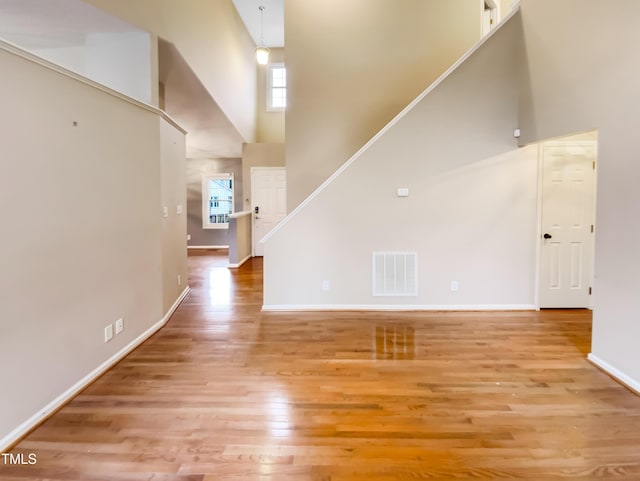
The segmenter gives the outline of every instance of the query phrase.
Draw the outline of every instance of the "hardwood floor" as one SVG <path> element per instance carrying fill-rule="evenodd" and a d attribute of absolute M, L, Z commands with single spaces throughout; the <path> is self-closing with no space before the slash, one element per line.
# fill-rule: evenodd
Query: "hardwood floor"
<path fill-rule="evenodd" d="M 238 270 L 228 270 L 221 256 L 191 255 L 191 293 L 163 329 L 22 441 L 11 453 L 37 456 L 35 465 L 11 466 L 0 464 L 1 481 L 33 480 L 296 481 L 369 481 L 494 479 L 547 481 L 554 480 L 640 479 L 640 399 L 587 362 L 591 323 L 589 311 L 426 313 L 337 312 L 333 313 L 261 313 L 262 261 L 253 259 Z"/>

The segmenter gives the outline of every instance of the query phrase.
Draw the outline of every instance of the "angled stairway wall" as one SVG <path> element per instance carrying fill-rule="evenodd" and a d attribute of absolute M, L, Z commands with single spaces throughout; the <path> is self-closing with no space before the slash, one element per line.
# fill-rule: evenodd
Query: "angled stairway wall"
<path fill-rule="evenodd" d="M 320 9 L 317 4 L 304 0 L 285 1 L 285 28 L 288 89 L 288 105 L 286 115 L 286 155 L 288 186 L 287 201 L 289 213 L 298 205 L 421 92 L 481 38 L 482 0 L 474 0 L 324 0 Z"/>
<path fill-rule="evenodd" d="M 537 148 L 518 149 L 512 133 L 518 122 L 518 57 L 520 49 L 521 25 L 517 15 L 500 28 L 430 92 L 418 100 L 368 144 L 285 220 L 265 241 L 265 309 L 312 308 L 533 308 L 534 298 L 537 183 Z M 376 251 L 408 251 L 418 253 L 418 295 L 413 297 L 373 297 L 372 292 L 372 253 Z M 409 188 L 409 197 L 396 197 L 397 188 Z M 460 288 L 454 293 L 449 288 L 454 279 Z M 323 281 L 329 282 L 329 290 L 322 290 Z"/>

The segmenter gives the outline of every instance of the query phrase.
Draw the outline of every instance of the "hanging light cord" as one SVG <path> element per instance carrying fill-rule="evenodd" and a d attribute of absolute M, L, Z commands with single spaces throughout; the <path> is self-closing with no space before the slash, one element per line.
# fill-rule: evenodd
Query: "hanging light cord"
<path fill-rule="evenodd" d="M 256 49 L 256 57 L 258 64 L 263 65 L 267 65 L 269 57 L 269 49 L 265 46 L 264 41 L 264 11 L 266 7 L 262 5 L 258 7 L 260 12 L 260 45 Z"/>
<path fill-rule="evenodd" d="M 263 32 L 264 28 L 263 23 L 263 16 L 265 8 L 266 7 L 262 5 L 258 7 L 260 11 L 261 19 L 261 31 L 260 42 L 261 46 L 264 46 Z"/>

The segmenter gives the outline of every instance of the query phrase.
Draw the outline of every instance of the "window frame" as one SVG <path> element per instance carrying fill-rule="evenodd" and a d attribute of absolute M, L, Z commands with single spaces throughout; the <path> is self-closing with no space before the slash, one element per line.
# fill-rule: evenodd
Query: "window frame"
<path fill-rule="evenodd" d="M 282 112 L 286 110 L 287 100 L 287 88 L 288 90 L 286 79 L 286 68 L 284 63 L 272 63 L 268 65 L 267 72 L 267 83 L 266 81 L 267 89 L 266 97 L 267 101 L 266 110 L 270 112 Z M 283 89 L 285 94 L 284 97 L 285 103 L 285 107 L 279 107 L 273 106 L 273 89 L 277 88 L 273 86 L 273 71 L 276 69 L 283 69 L 285 73 L 285 83 L 284 87 L 277 87 Z"/>
<path fill-rule="evenodd" d="M 210 198 L 209 187 L 210 181 L 215 180 L 231 180 L 231 189 L 230 210 L 229 214 L 233 214 L 235 211 L 234 202 L 235 204 L 235 181 L 233 173 L 215 173 L 211 174 L 203 174 L 202 179 L 202 225 L 203 229 L 229 229 L 229 222 L 213 223 L 209 221 L 211 196 Z"/>

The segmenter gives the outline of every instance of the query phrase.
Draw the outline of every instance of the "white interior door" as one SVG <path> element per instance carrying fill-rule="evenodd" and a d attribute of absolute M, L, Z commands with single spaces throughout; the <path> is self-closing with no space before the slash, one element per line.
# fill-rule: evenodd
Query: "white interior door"
<path fill-rule="evenodd" d="M 253 256 L 263 256 L 263 244 L 259 241 L 280 222 L 287 215 L 286 204 L 286 172 L 284 167 L 252 167 L 251 172 L 251 198 L 253 214 Z"/>
<path fill-rule="evenodd" d="M 590 297 L 593 275 L 594 241 L 593 227 L 595 215 L 595 164 L 597 147 L 595 142 L 569 142 L 556 144 L 543 144 L 542 224 L 540 308 L 583 308 L 590 307 Z"/>

